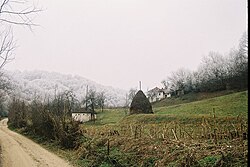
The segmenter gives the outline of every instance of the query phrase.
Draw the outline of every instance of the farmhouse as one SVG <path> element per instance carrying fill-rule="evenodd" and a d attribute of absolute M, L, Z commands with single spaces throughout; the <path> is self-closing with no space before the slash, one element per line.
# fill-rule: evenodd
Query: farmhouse
<path fill-rule="evenodd" d="M 152 89 L 147 92 L 147 94 L 148 98 L 151 103 L 154 102 L 158 101 L 162 99 L 171 97 L 170 91 L 166 89 L 161 88 L 163 89 L 161 89 L 157 87 L 156 87 Z"/>
<path fill-rule="evenodd" d="M 96 112 L 92 113 L 88 111 L 85 110 L 81 112 L 72 112 L 72 119 L 75 121 L 82 122 L 80 123 L 87 122 L 93 120 L 97 119 L 96 118 Z"/>

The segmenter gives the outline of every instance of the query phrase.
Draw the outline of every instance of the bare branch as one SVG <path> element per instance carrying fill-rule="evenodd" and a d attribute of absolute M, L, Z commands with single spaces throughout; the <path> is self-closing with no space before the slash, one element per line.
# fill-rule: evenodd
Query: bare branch
<path fill-rule="evenodd" d="M 14 59 L 13 54 L 13 52 L 16 47 L 12 31 L 12 26 L 15 25 L 19 25 L 27 27 L 32 31 L 32 27 L 37 26 L 39 26 L 33 22 L 33 20 L 37 13 L 41 12 L 42 10 L 37 8 L 34 4 L 29 5 L 27 0 L 0 0 L 0 70 L 8 63 Z"/>
<path fill-rule="evenodd" d="M 42 11 L 42 9 L 38 9 L 35 5 L 23 8 L 18 10 L 13 8 L 14 6 L 13 4 L 19 3 L 20 4 L 26 4 L 26 1 L 16 1 L 4 0 L 0 5 L 0 22 L 4 22 L 11 25 L 19 25 L 26 26 L 30 28 L 33 26 L 38 26 L 37 24 L 33 23 L 33 21 L 34 15 Z"/>
<path fill-rule="evenodd" d="M 13 54 L 13 52 L 15 48 L 15 44 L 12 31 L 10 27 L 10 29 L 4 33 L 1 33 L 0 38 L 0 45 L 1 43 L 0 48 L 0 71 L 4 66 L 5 65 L 14 59 Z"/>
<path fill-rule="evenodd" d="M 18 25 L 31 26 L 39 26 L 36 24 L 28 22 L 26 23 L 27 22 L 22 22 L 12 21 L 4 19 L 0 19 L 0 21 L 6 22 L 12 24 Z"/>
<path fill-rule="evenodd" d="M 34 9 L 27 11 L 26 10 L 28 9 L 25 9 L 21 11 L 17 12 L 13 11 L 6 11 L 8 10 L 4 11 L 1 12 L 3 15 L 4 13 L 18 15 L 27 15 L 28 14 L 41 12 L 43 10 L 37 9 L 34 8 Z"/>

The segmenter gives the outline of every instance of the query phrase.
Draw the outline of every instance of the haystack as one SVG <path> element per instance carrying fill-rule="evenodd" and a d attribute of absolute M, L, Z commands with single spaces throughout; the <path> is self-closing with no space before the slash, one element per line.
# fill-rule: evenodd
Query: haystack
<path fill-rule="evenodd" d="M 151 114 L 153 113 L 151 104 L 145 95 L 140 89 L 136 94 L 132 101 L 131 105 L 130 106 L 130 114 Z"/>

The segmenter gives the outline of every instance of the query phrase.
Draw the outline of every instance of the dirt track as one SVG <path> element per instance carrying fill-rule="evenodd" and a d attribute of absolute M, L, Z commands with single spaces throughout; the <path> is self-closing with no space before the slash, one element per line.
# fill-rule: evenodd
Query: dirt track
<path fill-rule="evenodd" d="M 40 146 L 29 139 L 19 134 L 12 131 L 7 128 L 7 123 L 8 119 L 3 119 L 5 120 L 0 121 L 0 143 L 1 147 L 0 158 L 0 167 L 46 167 L 70 167 L 71 165 L 64 160 L 55 155 L 56 154 L 51 153 Z"/>

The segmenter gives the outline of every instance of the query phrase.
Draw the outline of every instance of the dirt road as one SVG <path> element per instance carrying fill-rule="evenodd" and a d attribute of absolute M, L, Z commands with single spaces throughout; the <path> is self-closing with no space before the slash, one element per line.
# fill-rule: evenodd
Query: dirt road
<path fill-rule="evenodd" d="M 70 167 L 71 165 L 64 160 L 55 155 L 56 154 L 51 153 L 40 146 L 29 139 L 19 134 L 12 131 L 7 128 L 7 123 L 8 119 L 3 119 L 5 120 L 0 121 L 0 143 L 1 147 L 0 158 L 0 167 L 55 167 Z"/>

